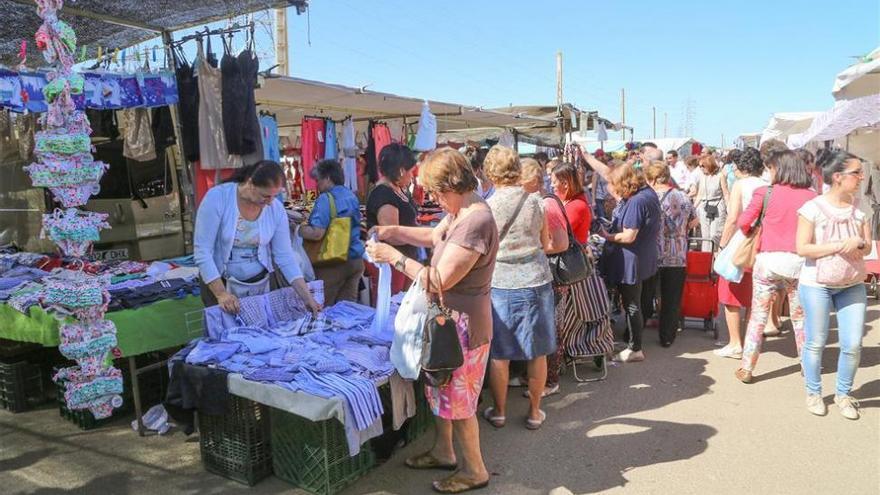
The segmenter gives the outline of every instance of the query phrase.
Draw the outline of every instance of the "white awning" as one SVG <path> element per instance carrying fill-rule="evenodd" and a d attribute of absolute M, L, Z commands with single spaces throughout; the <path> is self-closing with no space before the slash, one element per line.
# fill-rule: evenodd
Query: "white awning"
<path fill-rule="evenodd" d="M 821 112 L 788 112 L 773 114 L 767 126 L 762 133 L 760 141 L 762 143 L 772 139 L 777 139 L 785 142 L 789 135 L 804 132 L 810 125 L 815 117 L 821 114 Z"/>
<path fill-rule="evenodd" d="M 809 127 L 802 132 L 788 136 L 787 143 L 792 148 L 802 147 L 810 142 L 818 142 L 834 140 L 847 135 L 858 129 L 873 128 L 880 125 L 880 93 L 851 100 L 839 100 L 832 109 L 816 116 Z"/>
<path fill-rule="evenodd" d="M 835 98 L 839 100 L 848 100 L 876 94 L 880 94 L 880 47 L 878 47 L 861 61 L 851 66 L 837 75 L 832 92 Z"/>
<path fill-rule="evenodd" d="M 304 116 L 316 116 L 342 120 L 349 116 L 356 120 L 406 118 L 410 122 L 418 122 L 423 99 L 396 95 L 359 88 L 292 77 L 275 77 L 265 79 L 261 87 L 255 92 L 259 109 L 275 113 L 280 127 L 298 126 Z M 432 113 L 437 117 L 438 133 L 453 129 L 488 128 L 527 128 L 554 125 L 556 120 L 519 113 L 509 113 L 466 105 L 427 100 Z"/>

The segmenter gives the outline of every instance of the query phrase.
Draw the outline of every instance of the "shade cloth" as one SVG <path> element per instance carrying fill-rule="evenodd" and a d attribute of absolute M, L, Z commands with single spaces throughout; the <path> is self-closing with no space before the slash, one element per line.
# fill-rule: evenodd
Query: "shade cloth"
<path fill-rule="evenodd" d="M 117 328 L 118 346 L 124 357 L 137 355 L 170 347 L 182 345 L 202 335 L 201 327 L 188 329 L 186 322 L 186 313 L 202 310 L 203 305 L 199 296 L 189 296 L 182 299 L 171 299 L 161 301 L 139 308 L 106 313 L 106 319 L 113 321 Z M 16 341 L 35 343 L 50 347 L 59 345 L 59 327 L 61 322 L 40 308 L 32 307 L 28 316 L 6 305 L 0 305 L 0 338 Z"/>

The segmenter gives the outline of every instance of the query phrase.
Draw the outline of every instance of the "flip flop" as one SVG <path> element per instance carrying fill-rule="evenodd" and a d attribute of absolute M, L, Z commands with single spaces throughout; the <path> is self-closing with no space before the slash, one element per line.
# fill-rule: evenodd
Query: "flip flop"
<path fill-rule="evenodd" d="M 456 473 L 442 480 L 435 481 L 432 483 L 432 487 L 435 492 L 447 494 L 456 494 L 484 488 L 488 486 L 489 480 L 481 482 L 474 482 L 465 478 L 461 477 Z"/>
<path fill-rule="evenodd" d="M 443 463 L 435 457 L 429 452 L 427 452 L 416 456 L 405 459 L 405 465 L 410 468 L 419 470 L 436 469 L 453 471 L 457 469 L 457 463 L 447 464 Z"/>
<path fill-rule="evenodd" d="M 505 427 L 506 421 L 506 416 L 493 416 L 494 411 L 494 407 L 489 407 L 484 410 L 482 415 L 484 419 L 497 429 Z"/>
<path fill-rule="evenodd" d="M 547 415 L 546 415 L 545 411 L 539 409 L 540 420 L 534 420 L 530 418 L 527 418 L 526 423 L 526 428 L 530 430 L 536 430 L 540 429 L 546 419 Z"/>

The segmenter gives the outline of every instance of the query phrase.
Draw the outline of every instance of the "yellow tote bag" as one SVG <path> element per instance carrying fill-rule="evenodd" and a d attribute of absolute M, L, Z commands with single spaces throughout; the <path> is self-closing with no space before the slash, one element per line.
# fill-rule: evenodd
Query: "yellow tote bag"
<path fill-rule="evenodd" d="M 331 217 L 329 225 L 321 241 L 304 241 L 304 247 L 313 266 L 324 266 L 343 263 L 347 261 L 351 238 L 351 217 L 338 217 L 334 198 L 331 193 L 327 191 Z"/>

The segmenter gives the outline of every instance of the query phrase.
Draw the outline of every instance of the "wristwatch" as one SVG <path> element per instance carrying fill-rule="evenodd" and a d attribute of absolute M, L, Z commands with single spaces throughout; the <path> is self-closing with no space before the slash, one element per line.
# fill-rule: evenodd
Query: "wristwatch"
<path fill-rule="evenodd" d="M 405 271 L 406 256 L 402 255 L 401 255 L 395 263 L 394 265 L 395 269 L 401 272 Z"/>
<path fill-rule="evenodd" d="M 866 242 L 863 240 L 861 240 L 858 246 L 858 249 L 862 250 L 865 249 L 866 245 Z"/>

